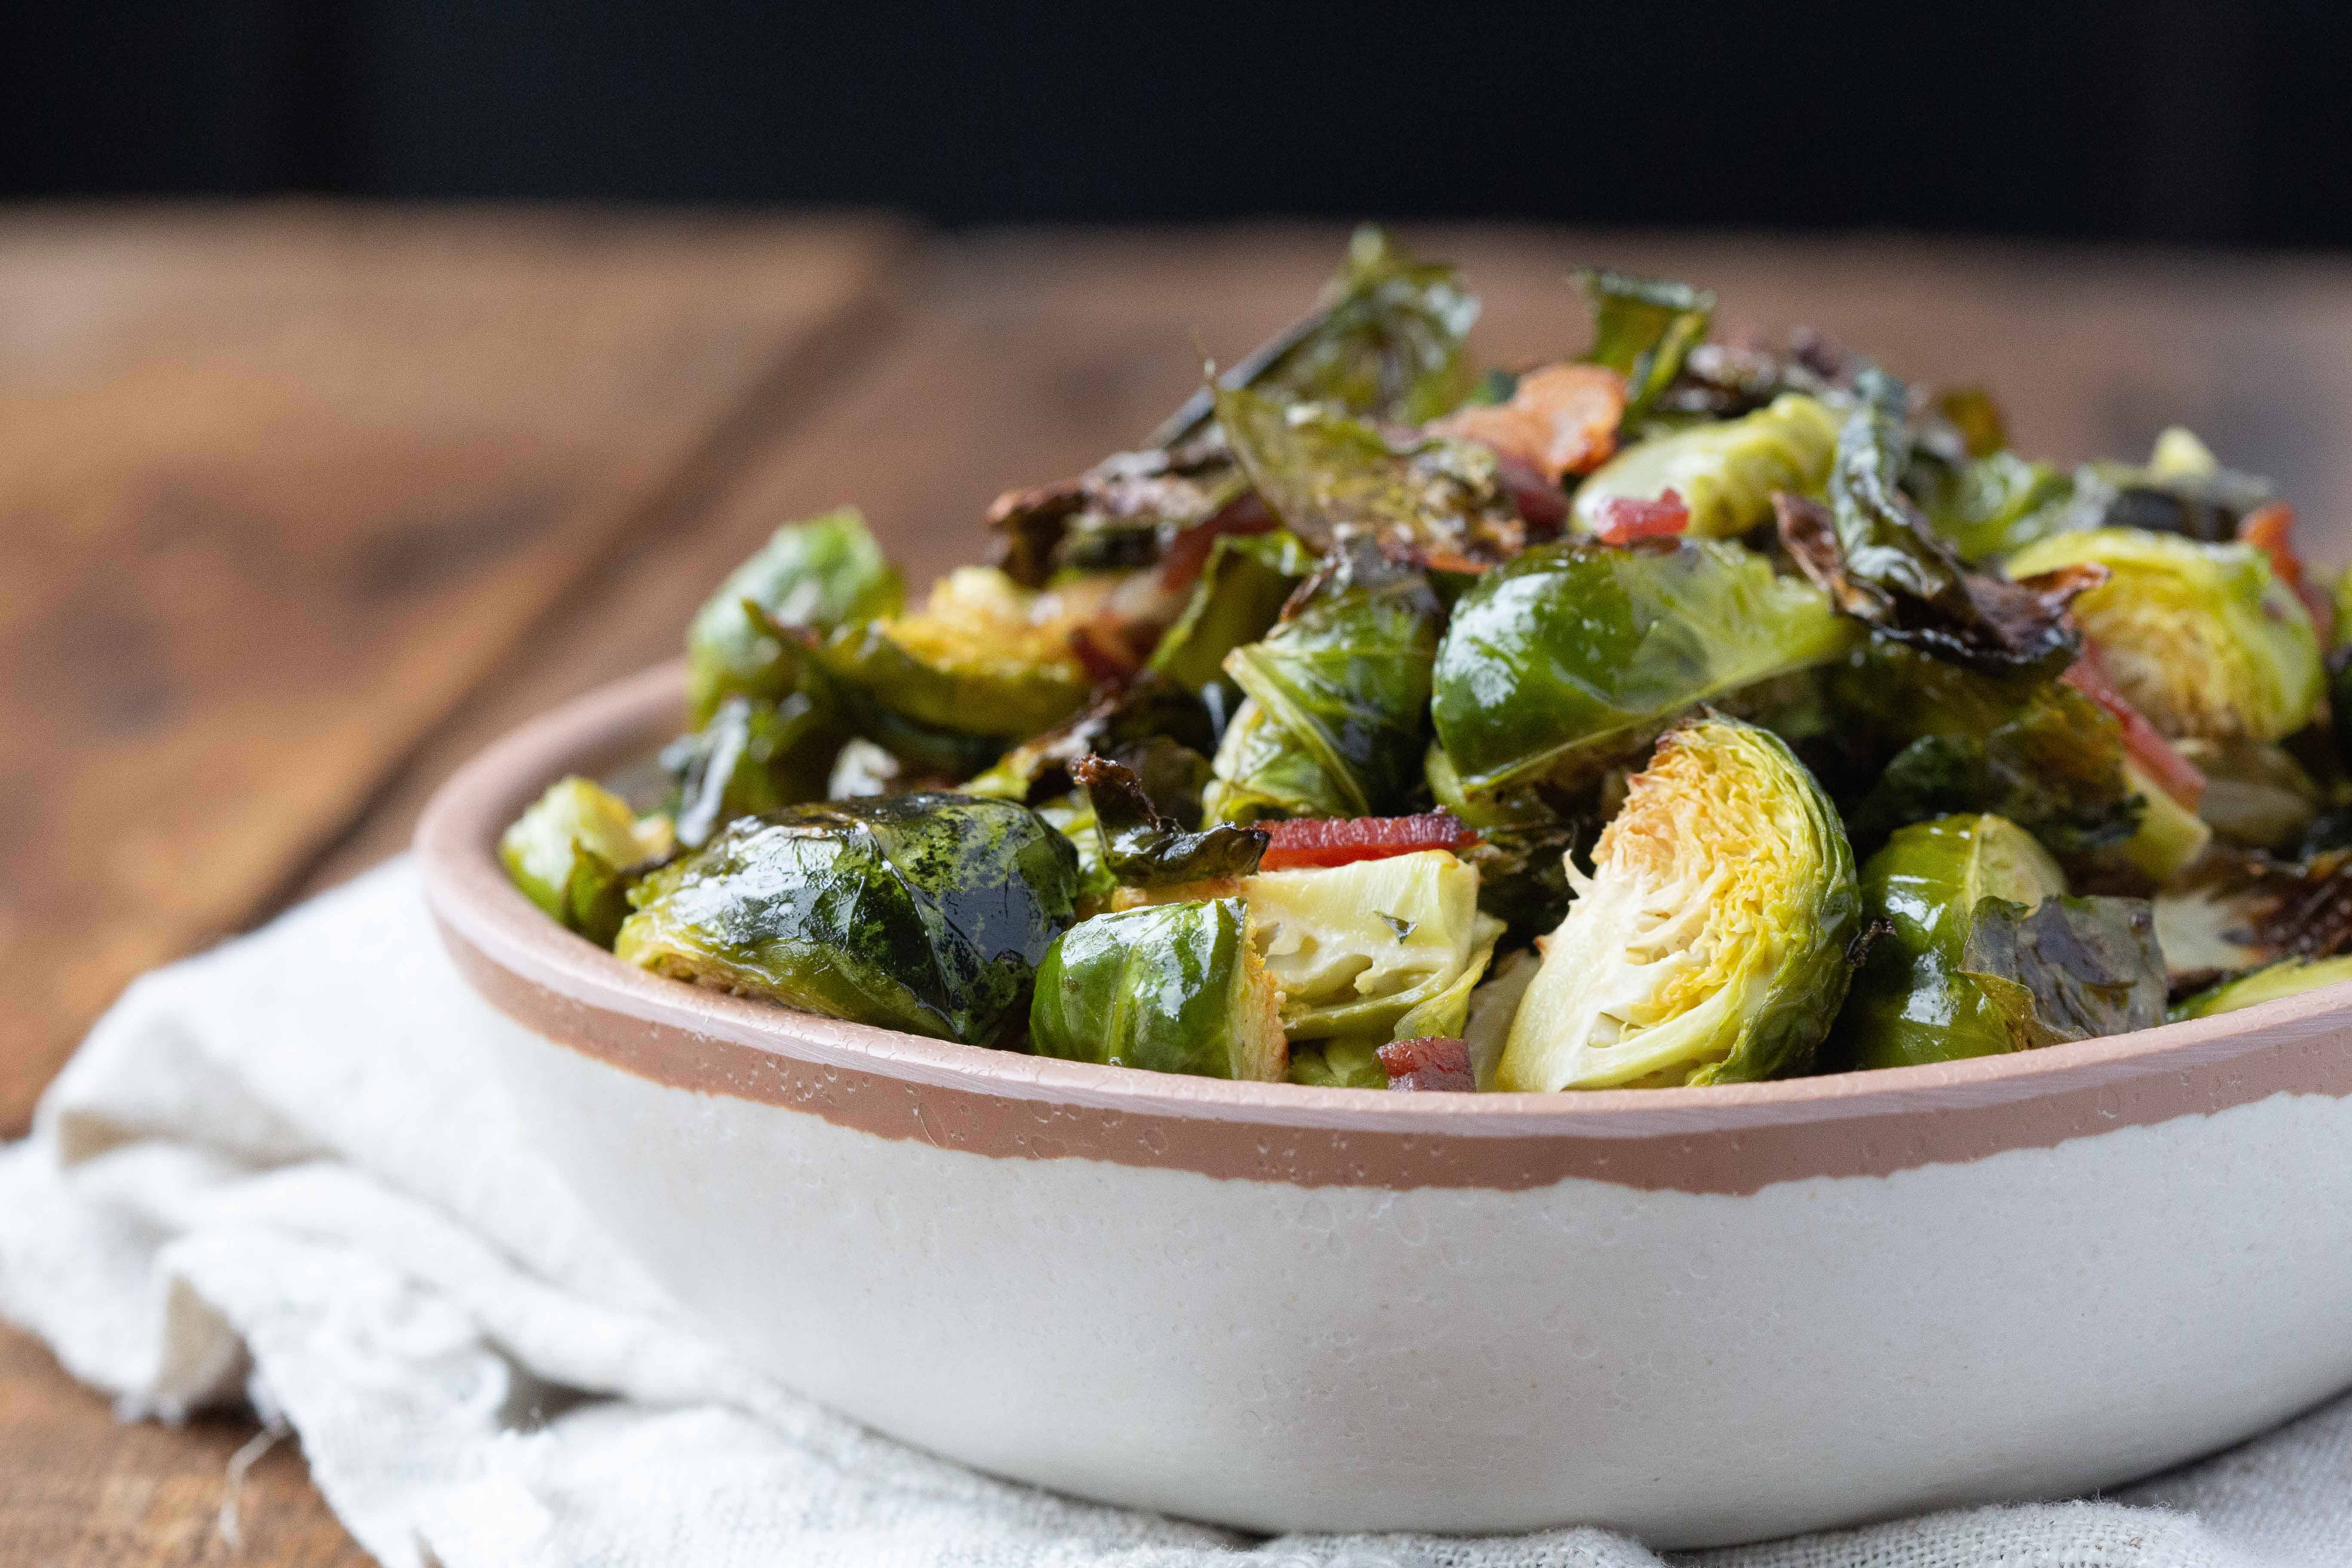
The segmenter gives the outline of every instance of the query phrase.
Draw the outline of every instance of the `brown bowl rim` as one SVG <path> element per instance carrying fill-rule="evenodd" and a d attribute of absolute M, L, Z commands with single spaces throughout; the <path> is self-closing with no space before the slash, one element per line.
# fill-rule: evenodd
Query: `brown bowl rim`
<path fill-rule="evenodd" d="M 677 729 L 683 710 L 682 659 L 603 686 L 518 728 L 461 766 L 431 799 L 415 839 L 428 904 L 462 970 L 496 1005 L 536 1031 L 666 1084 L 793 1105 L 889 1135 L 941 1139 L 924 1110 L 980 1115 L 950 1141 L 979 1152 L 1091 1153 L 1129 1163 L 1267 1174 L 1303 1184 L 1528 1186 L 1582 1172 L 1639 1186 L 1735 1193 L 1803 1175 L 1880 1173 L 2215 1110 L 2284 1092 L 2352 1096 L 2352 1054 L 2336 1042 L 2352 1028 L 2352 982 L 2219 1016 L 2003 1057 L 1752 1084 L 1570 1093 L 1412 1094 L 1193 1078 L 990 1050 L 822 1017 L 695 987 L 641 971 L 552 922 L 508 881 L 494 855 L 497 837 L 529 800 L 565 773 L 596 773 Z M 1006 1130 L 1024 1108 L 1041 1127 L 1057 1111 L 1072 1112 L 1075 1141 Z M 913 1125 L 897 1127 L 899 1106 L 850 1108 L 851 1089 L 895 1084 Z M 1250 1128 L 1280 1134 L 1253 1160 L 1234 1151 Z M 1153 1128 L 1190 1142 L 1190 1151 L 1154 1147 Z M 1637 1155 L 1645 1140 L 1680 1150 Z"/>

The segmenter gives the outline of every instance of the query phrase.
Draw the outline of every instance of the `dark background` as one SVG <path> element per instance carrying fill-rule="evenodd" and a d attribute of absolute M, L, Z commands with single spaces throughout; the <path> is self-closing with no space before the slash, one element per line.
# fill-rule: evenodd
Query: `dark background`
<path fill-rule="evenodd" d="M 691 0 L 625 5 L 542 0 L 226 0 L 180 5 L 89 0 L 18 16 L 0 49 L 0 195 L 328 194 L 393 197 L 522 197 L 886 205 L 944 222 L 1193 220 L 1276 213 L 1913 230 L 2302 247 L 2352 244 L 2352 7 L 2340 1 L 1838 6 L 1617 5 L 1182 7 L 803 5 L 786 0 Z"/>

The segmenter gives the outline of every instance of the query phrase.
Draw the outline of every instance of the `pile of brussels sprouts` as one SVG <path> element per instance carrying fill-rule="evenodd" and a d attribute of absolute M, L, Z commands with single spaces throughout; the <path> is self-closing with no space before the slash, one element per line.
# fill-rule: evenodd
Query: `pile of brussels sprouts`
<path fill-rule="evenodd" d="M 955 570 L 917 608 L 854 510 L 784 526 L 698 613 L 688 636 L 691 731 L 660 753 L 660 786 L 631 798 L 577 776 L 558 782 L 506 834 L 501 855 L 516 883 L 556 920 L 646 970 L 812 1012 L 981 1047 L 1212 1077 L 1370 1088 L 1534 1090 L 1699 1085 L 1947 1061 L 2141 1028 L 2352 976 L 2352 778 L 2327 723 L 2336 604 L 2303 573 L 2286 505 L 2176 428 L 2146 463 L 2060 468 L 2016 455 L 1982 394 L 1925 394 L 1812 334 L 1776 345 L 1712 336 L 1713 296 L 1676 283 L 1587 271 L 1592 342 L 1580 357 L 1478 375 L 1464 352 L 1477 304 L 1445 267 L 1417 262 L 1367 229 L 1314 313 L 1209 384 L 1140 448 L 992 506 L 993 564 Z"/>

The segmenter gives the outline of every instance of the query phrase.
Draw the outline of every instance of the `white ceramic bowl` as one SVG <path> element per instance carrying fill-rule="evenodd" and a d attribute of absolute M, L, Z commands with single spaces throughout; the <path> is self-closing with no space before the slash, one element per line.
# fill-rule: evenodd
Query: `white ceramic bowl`
<path fill-rule="evenodd" d="M 678 725 L 683 676 L 667 666 L 585 697 L 491 747 L 441 791 L 417 837 L 433 909 L 460 968 L 508 1019 L 499 1060 L 534 1134 L 597 1216 L 686 1304 L 783 1381 L 881 1430 L 984 1469 L 1084 1496 L 1257 1529 L 1490 1531 L 1587 1521 L 1627 1530 L 1663 1548 L 1734 1542 L 1969 1500 L 2065 1495 L 2124 1480 L 2249 1436 L 2352 1381 L 2352 987 L 2339 986 L 2205 1020 L 2000 1058 L 1750 1086 L 1553 1095 L 1420 1095 L 1222 1082 L 997 1053 L 803 1016 L 646 974 L 556 927 L 506 882 L 492 854 L 499 830 L 555 776 L 607 766 Z"/>

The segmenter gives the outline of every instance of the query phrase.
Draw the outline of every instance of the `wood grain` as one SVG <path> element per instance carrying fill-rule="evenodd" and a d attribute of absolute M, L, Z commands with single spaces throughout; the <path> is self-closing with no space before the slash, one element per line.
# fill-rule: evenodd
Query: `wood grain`
<path fill-rule="evenodd" d="M 219 1533 L 221 1509 L 231 1458 L 254 1434 L 250 1423 L 226 1417 L 201 1418 L 180 1429 L 116 1421 L 106 1399 L 68 1379 L 37 1340 L 0 1326 L 0 1563 L 13 1568 L 359 1568 L 374 1561 L 352 1541 L 310 1483 L 299 1447 L 290 1440 L 278 1445 L 247 1470 L 237 1492 L 236 1519 L 242 1551 Z"/>
<path fill-rule="evenodd" d="M 795 423 L 709 498 L 708 510 L 639 543 L 552 616 L 420 751 L 383 798 L 300 889 L 325 888 L 402 848 L 438 780 L 498 734 L 563 699 L 676 652 L 693 607 L 776 524 L 849 500 L 862 506 L 915 584 L 982 552 L 981 511 L 1005 487 L 1063 476 L 1139 439 L 1198 383 L 1203 353 L 1230 363 L 1307 306 L 1345 242 L 1339 228 L 1288 226 L 1174 234 L 1002 234 L 938 245 L 901 330 L 812 417 Z M 2062 459 L 2143 455 L 2162 425 L 2182 419 L 2208 435 L 2226 460 L 2274 476 L 2299 500 L 2322 560 L 2352 557 L 2352 448 L 2331 439 L 2317 410 L 2352 408 L 2352 270 L 2335 263 L 2221 260 L 1862 238 L 1798 241 L 1456 229 L 1408 232 L 1417 250 L 1456 259 L 1486 302 L 1476 347 L 1489 363 L 1519 363 L 1580 350 L 1588 329 L 1567 271 L 1591 261 L 1696 279 L 1717 289 L 1724 321 L 1774 335 L 1808 324 L 1878 353 L 1892 369 L 1927 381 L 1987 384 L 2000 394 L 2024 447 Z"/>
<path fill-rule="evenodd" d="M 0 1129 L 23 1123 L 33 1096 L 93 1016 L 134 973 L 244 922 L 350 821 L 422 734 L 491 669 L 519 633 L 655 510 L 748 401 L 789 374 L 797 353 L 877 301 L 902 236 L 883 222 L 650 222 L 552 215 L 443 216 L 291 208 L 255 214 L 12 215 L 0 226 L 0 939 L 15 1006 L 0 1016 Z"/>

